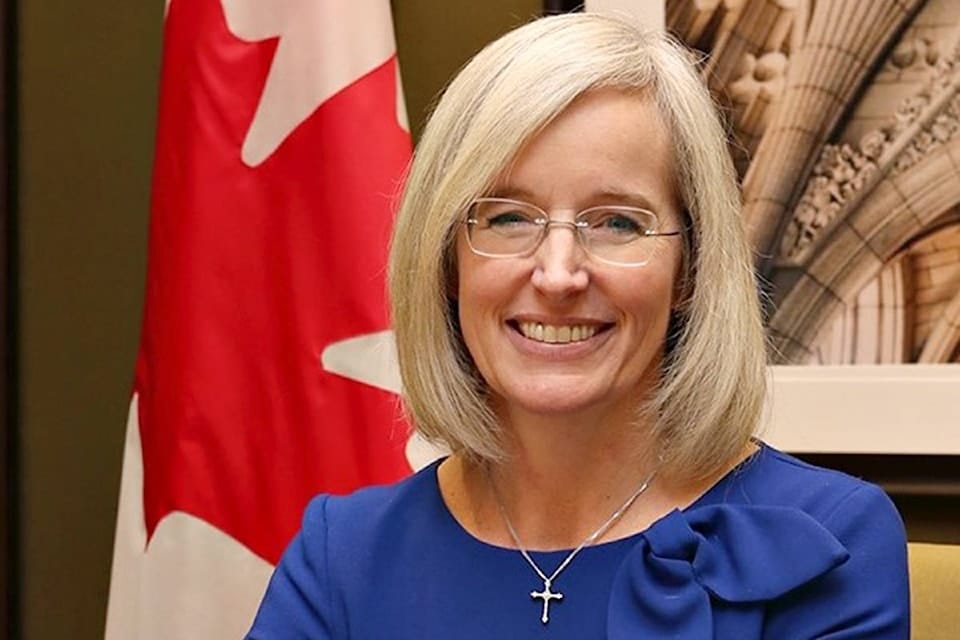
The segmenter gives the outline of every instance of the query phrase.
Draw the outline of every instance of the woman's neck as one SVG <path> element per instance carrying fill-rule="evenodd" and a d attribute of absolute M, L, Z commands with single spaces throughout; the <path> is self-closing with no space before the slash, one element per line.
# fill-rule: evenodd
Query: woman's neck
<path fill-rule="evenodd" d="M 645 435 L 639 432 L 633 438 L 612 438 L 607 434 L 571 434 L 559 430 L 552 436 L 554 441 L 541 446 L 530 446 L 529 440 L 521 447 L 513 447 L 504 463 L 489 466 L 486 470 L 487 479 L 498 505 L 508 516 L 527 547 L 544 549 L 574 547 L 594 532 L 645 482 L 654 474 L 657 464 L 657 448 L 647 443 Z"/>
<path fill-rule="evenodd" d="M 516 547 L 504 518 L 504 512 L 517 532 L 523 547 L 533 551 L 575 548 L 602 525 L 660 467 L 661 445 L 649 426 L 632 414 L 615 421 L 612 416 L 533 416 L 514 412 L 501 414 L 507 455 L 501 463 L 478 462 L 455 454 L 442 464 L 438 473 L 442 496 L 452 514 L 469 533 L 486 542 L 505 547 Z M 756 444 L 750 441 L 738 457 L 711 477 L 689 482 L 680 474 L 657 473 L 648 488 L 596 542 L 615 540 L 643 531 L 670 510 L 687 508 L 736 465 L 757 450 Z"/>
<path fill-rule="evenodd" d="M 594 414 L 553 416 L 531 415 L 515 410 L 510 412 L 499 412 L 505 435 L 506 460 L 498 464 L 473 462 L 455 456 L 441 467 L 441 488 L 454 516 L 474 535 L 488 542 L 505 546 L 515 546 L 501 512 L 505 512 L 525 547 L 540 550 L 575 547 L 596 530 L 647 480 L 658 466 L 659 446 L 649 429 L 633 412 L 620 416 Z M 635 533 L 666 512 L 664 498 L 669 496 L 654 479 L 648 490 L 600 540 L 611 540 Z"/>

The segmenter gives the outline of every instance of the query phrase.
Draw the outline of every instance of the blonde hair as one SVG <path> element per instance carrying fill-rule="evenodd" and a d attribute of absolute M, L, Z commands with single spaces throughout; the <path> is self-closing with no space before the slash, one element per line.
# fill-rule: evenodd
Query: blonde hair
<path fill-rule="evenodd" d="M 456 306 L 451 294 L 456 289 L 455 238 L 464 210 L 473 199 L 486 193 L 522 147 L 583 93 L 603 88 L 642 93 L 653 98 L 671 132 L 678 189 L 686 213 L 685 302 L 672 321 L 661 382 L 643 411 L 654 418 L 655 434 L 663 444 L 664 472 L 688 480 L 707 478 L 737 459 L 758 425 L 765 389 L 765 355 L 763 331 L 751 259 L 742 224 L 736 177 L 716 110 L 685 49 L 663 34 L 644 31 L 617 18 L 587 13 L 538 19 L 505 35 L 478 53 L 450 84 L 425 129 L 409 173 L 394 232 L 389 273 L 393 319 L 406 406 L 414 427 L 428 440 L 444 444 L 453 451 L 483 459 L 501 459 L 504 454 L 499 426 L 486 400 L 486 384 L 474 366 L 459 331 Z"/>

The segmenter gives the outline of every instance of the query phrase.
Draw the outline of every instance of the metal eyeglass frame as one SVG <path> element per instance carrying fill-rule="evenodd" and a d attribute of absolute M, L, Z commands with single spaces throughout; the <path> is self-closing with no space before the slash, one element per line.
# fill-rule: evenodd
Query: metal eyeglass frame
<path fill-rule="evenodd" d="M 573 231 L 579 245 L 584 252 L 591 257 L 604 263 L 616 266 L 639 267 L 646 265 L 650 258 L 642 262 L 619 262 L 596 255 L 589 247 L 581 231 L 590 225 L 578 218 L 584 214 L 598 209 L 640 212 L 652 215 L 659 223 L 659 218 L 655 212 L 639 207 L 619 205 L 604 205 L 588 207 L 576 213 L 573 221 L 563 220 L 553 220 L 545 210 L 538 206 L 528 202 L 507 198 L 484 197 L 473 200 L 467 208 L 463 223 L 466 227 L 467 244 L 472 252 L 477 255 L 494 259 L 526 257 L 536 252 L 548 235 L 550 227 L 555 226 L 568 227 Z M 511 254 L 496 254 L 480 251 L 473 244 L 468 227 L 479 224 L 479 220 L 470 216 L 469 212 L 479 203 L 485 202 L 515 204 L 538 211 L 542 215 L 535 220 L 540 226 L 539 238 L 531 248 L 525 251 Z M 632 242 L 645 238 L 680 236 L 682 231 L 676 230 L 667 232 L 646 231 L 638 238 Z"/>

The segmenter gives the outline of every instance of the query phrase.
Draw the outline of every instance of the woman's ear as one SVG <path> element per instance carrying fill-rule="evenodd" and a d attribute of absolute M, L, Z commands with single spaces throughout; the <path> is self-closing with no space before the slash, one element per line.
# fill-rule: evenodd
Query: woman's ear
<path fill-rule="evenodd" d="M 670 313 L 665 341 L 665 346 L 664 351 L 666 355 L 665 363 L 672 359 L 681 340 L 686 326 L 686 314 L 682 311 L 672 309 Z"/>
<path fill-rule="evenodd" d="M 682 314 L 687 312 L 693 293 L 693 277 L 691 274 L 692 269 L 686 260 L 682 260 L 679 271 L 674 284 L 670 309 L 672 313 L 677 313 Z"/>
<path fill-rule="evenodd" d="M 693 294 L 694 285 L 696 278 L 696 242 L 694 236 L 695 230 L 688 210 L 683 207 L 680 219 L 681 258 L 678 267 L 678 271 L 675 277 L 672 295 L 671 312 L 684 313 L 688 307 Z"/>
<path fill-rule="evenodd" d="M 458 264 L 454 252 L 451 251 L 446 258 L 445 279 L 445 292 L 448 299 L 454 302 L 458 301 L 459 293 L 459 285 Z"/>

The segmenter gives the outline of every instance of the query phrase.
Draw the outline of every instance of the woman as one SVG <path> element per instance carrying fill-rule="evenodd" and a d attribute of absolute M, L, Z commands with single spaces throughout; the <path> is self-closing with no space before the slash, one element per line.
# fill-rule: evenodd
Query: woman
<path fill-rule="evenodd" d="M 612 18 L 580 13 L 540 20 L 509 33 L 476 56 L 450 85 L 423 135 L 408 179 L 396 226 L 390 273 L 394 321 L 407 407 L 417 431 L 454 453 L 397 485 L 312 501 L 299 534 L 276 569 L 250 638 L 821 638 L 908 638 L 908 604 L 904 533 L 896 511 L 880 489 L 839 473 L 809 466 L 754 440 L 764 395 L 764 343 L 758 302 L 740 218 L 735 176 L 715 111 L 684 51 L 666 39 Z"/>

